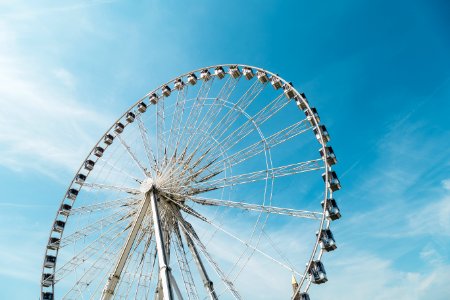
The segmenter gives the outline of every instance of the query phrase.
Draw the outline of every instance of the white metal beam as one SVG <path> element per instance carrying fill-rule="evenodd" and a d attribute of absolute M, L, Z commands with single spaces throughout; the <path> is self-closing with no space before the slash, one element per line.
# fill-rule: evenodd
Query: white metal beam
<path fill-rule="evenodd" d="M 110 300 L 114 294 L 115 289 L 119 281 L 121 274 L 129 255 L 132 246 L 135 240 L 147 211 L 151 200 L 151 197 L 147 194 L 142 204 L 138 214 L 123 249 L 119 259 L 115 267 L 113 274 L 111 274 L 105 287 L 102 294 L 102 300 Z"/>
<path fill-rule="evenodd" d="M 159 272 L 163 294 L 163 300 L 172 300 L 173 298 L 170 279 L 170 269 L 167 263 L 167 259 L 163 237 L 162 233 L 160 216 L 158 208 L 156 191 L 152 188 L 151 190 L 147 192 L 146 199 L 150 197 L 151 207 L 152 213 L 153 225 L 157 247 L 158 260 L 159 264 Z"/>

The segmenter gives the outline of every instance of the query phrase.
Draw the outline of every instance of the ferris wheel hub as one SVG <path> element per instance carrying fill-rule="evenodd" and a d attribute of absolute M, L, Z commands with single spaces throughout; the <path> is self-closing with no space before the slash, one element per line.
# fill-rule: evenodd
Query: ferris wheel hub
<path fill-rule="evenodd" d="M 141 193 L 146 193 L 152 189 L 155 185 L 155 183 L 152 178 L 148 177 L 141 183 L 139 189 Z"/>

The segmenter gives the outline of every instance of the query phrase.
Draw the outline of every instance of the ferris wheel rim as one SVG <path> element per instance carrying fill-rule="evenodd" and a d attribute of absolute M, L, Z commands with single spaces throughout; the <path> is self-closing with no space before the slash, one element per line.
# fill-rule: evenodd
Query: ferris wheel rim
<path fill-rule="evenodd" d="M 194 74 L 206 69 L 210 70 L 219 67 L 227 67 L 250 68 L 255 71 L 262 71 L 269 75 L 279 78 L 283 84 L 290 84 L 279 75 L 265 69 L 243 64 L 221 64 L 219 65 L 213 65 L 193 70 L 185 73 L 170 80 L 154 89 L 138 100 L 133 104 L 116 120 L 112 124 L 92 147 L 76 172 L 74 177 L 68 187 L 60 203 L 60 207 L 64 204 L 67 194 L 76 182 L 76 176 L 80 173 L 83 168 L 84 162 L 91 157 L 96 148 L 102 144 L 102 141 L 106 135 L 112 132 L 115 125 L 126 117 L 126 115 L 134 109 L 149 96 L 160 91 L 163 87 L 174 83 L 177 79 L 184 78 L 194 73 Z M 320 249 L 317 256 L 316 255 L 319 248 L 319 237 L 317 237 L 312 253 L 306 267 L 304 274 L 307 274 L 308 269 L 315 257 L 321 257 L 323 253 L 323 249 Z M 319 227 L 321 231 L 324 227 L 329 229 L 330 221 L 325 219 L 325 214 L 326 206 L 323 207 L 322 216 Z M 328 182 L 331 167 L 326 158 L 322 158 L 325 166 L 325 183 Z M 319 129 L 319 137 L 318 139 L 322 149 L 324 151 L 327 144 L 322 132 Z M 332 197 L 333 192 L 325 184 L 324 201 L 330 197 Z M 309 112 L 312 113 L 310 104 L 305 99 L 304 104 Z M 313 117 L 312 122 L 314 123 L 313 127 L 317 127 L 321 124 Z M 53 224 L 57 221 L 61 211 L 58 208 Z M 295 92 L 296 95 L 301 95 L 292 84 L 291 87 Z M 303 276 L 299 285 L 300 288 L 307 276 Z M 52 226 L 49 237 L 49 241 L 54 231 Z M 64 228 L 59 235 L 62 237 L 64 232 Z M 44 263 L 42 269 L 43 270 L 42 274 L 44 274 L 45 268 Z M 59 250 L 58 248 L 56 251 L 56 256 L 58 256 Z M 141 114 L 135 110 L 136 116 Z M 46 247 L 45 255 L 47 255 L 48 250 Z M 41 294 L 43 290 L 43 285 L 41 285 Z M 52 289 L 54 292 L 54 285 L 52 285 Z M 125 127 L 129 124 L 125 123 Z M 309 279 L 309 284 L 312 282 Z M 65 218 L 68 220 L 69 216 Z M 89 175 L 90 171 L 86 174 Z M 82 186 L 78 189 L 81 190 Z M 305 289 L 308 290 L 309 286 Z"/>

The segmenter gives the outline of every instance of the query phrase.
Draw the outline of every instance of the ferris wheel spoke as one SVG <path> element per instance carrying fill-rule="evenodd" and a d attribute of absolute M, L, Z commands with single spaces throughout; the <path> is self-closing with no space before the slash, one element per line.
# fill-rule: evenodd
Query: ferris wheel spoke
<path fill-rule="evenodd" d="M 197 251 L 195 245 L 196 244 L 199 248 L 202 253 L 221 280 L 227 288 L 231 293 L 235 299 L 241 299 L 241 297 L 231 281 L 227 279 L 226 275 L 220 268 L 218 264 L 212 257 L 207 250 L 205 246 L 201 241 L 195 231 L 191 224 L 182 218 L 178 217 L 178 223 L 183 232 L 184 233 L 190 247 L 192 253 L 196 258 L 202 270 L 205 277 L 207 281 L 205 284 L 212 299 L 218 299 L 216 294 L 212 286 L 212 283 L 207 275 Z"/>
<path fill-rule="evenodd" d="M 166 182 L 171 182 L 170 178 L 174 178 L 173 174 L 177 174 L 176 178 L 182 178 L 188 172 L 192 170 L 200 163 L 206 158 L 209 151 L 207 150 L 198 158 L 196 162 L 190 165 L 191 161 L 197 153 L 198 149 L 194 150 L 188 157 L 186 157 L 187 147 L 185 149 L 178 159 L 172 161 L 166 168 L 163 172 L 164 174 L 161 178 Z M 208 133 L 203 133 L 206 134 Z"/>
<path fill-rule="evenodd" d="M 266 148 L 272 148 L 289 140 L 301 134 L 306 132 L 312 128 L 306 120 L 302 120 L 276 133 L 245 148 L 229 156 L 228 159 L 232 167 L 240 163 L 245 161 L 250 158 L 266 150 Z M 217 165 L 223 164 L 224 160 L 224 159 L 218 161 L 212 166 Z"/>
<path fill-rule="evenodd" d="M 186 129 L 190 131 L 188 137 L 182 146 L 184 152 L 188 150 L 192 142 L 196 137 L 198 131 L 201 124 L 199 121 L 204 107 L 207 100 L 207 96 L 210 90 L 212 84 L 215 78 L 208 80 L 203 80 L 194 104 L 189 115 L 189 117 L 185 124 Z"/>
<path fill-rule="evenodd" d="M 165 183 L 166 187 L 174 186 L 176 184 L 181 185 L 188 177 L 195 178 L 201 174 L 203 170 L 206 170 L 209 166 L 215 162 L 214 160 L 210 161 L 209 163 L 202 167 L 202 169 L 197 171 L 193 173 L 191 172 L 189 176 L 185 176 L 188 172 L 193 171 L 193 169 L 207 157 L 209 152 L 207 149 L 200 157 L 196 162 L 189 166 L 188 160 L 183 160 L 180 158 L 172 169 L 167 170 L 165 175 L 162 177 Z M 220 146 L 219 150 L 221 154 L 221 157 L 227 158 L 227 155 Z M 192 157 L 196 154 L 195 152 L 190 156 Z M 175 177 L 174 174 L 178 174 Z M 213 140 L 215 139 L 211 137 Z M 207 133 L 204 134 L 207 135 Z"/>
<path fill-rule="evenodd" d="M 146 129 L 144 122 L 141 117 L 139 113 L 138 115 L 137 113 L 136 118 L 138 121 L 138 126 L 140 133 L 141 138 L 143 143 L 146 154 L 148 160 L 152 170 L 156 175 L 157 165 L 157 161 L 155 156 L 150 145 L 150 143 L 147 130 Z"/>
<path fill-rule="evenodd" d="M 109 267 L 109 262 L 114 259 L 116 254 L 115 248 L 119 243 L 120 245 L 125 229 L 115 235 L 111 241 L 107 246 L 103 248 L 99 248 L 99 250 L 102 250 L 100 254 L 85 271 L 83 275 L 76 282 L 68 292 L 64 295 L 63 299 L 77 299 L 79 293 L 83 291 L 89 287 L 97 277 L 96 275 L 100 273 L 101 274 L 104 269 Z"/>
<path fill-rule="evenodd" d="M 166 153 L 165 148 L 166 146 L 164 133 L 165 121 L 165 98 L 161 97 L 156 104 L 156 120 L 157 142 L 157 159 L 160 168 L 162 167 L 165 161 L 166 157 Z"/>
<path fill-rule="evenodd" d="M 257 97 L 262 91 L 265 88 L 266 84 L 263 84 L 258 81 L 256 81 L 232 107 L 211 131 L 211 135 L 214 136 L 221 137 L 234 123 L 239 117 L 242 113 Z M 228 98 L 224 98 L 222 99 L 227 100 Z M 237 81 L 234 82 L 237 83 Z"/>
<path fill-rule="evenodd" d="M 95 222 L 76 231 L 67 236 L 62 238 L 60 242 L 60 249 L 66 246 L 74 243 L 80 239 L 88 236 L 113 224 L 117 224 L 127 219 L 133 215 L 137 211 L 126 208 L 100 219 Z"/>
<path fill-rule="evenodd" d="M 278 264 L 284 268 L 300 276 L 304 276 L 303 275 L 288 265 L 274 258 L 270 255 L 240 238 L 236 235 L 225 229 L 220 225 L 215 224 L 215 223 L 186 205 L 184 204 L 176 203 L 186 211 L 195 216 L 199 219 L 207 223 L 229 236 L 238 241 L 248 248 L 249 248 Z"/>
<path fill-rule="evenodd" d="M 228 162 L 230 167 L 234 166 L 247 160 L 257 155 L 270 148 L 274 147 L 287 141 L 298 135 L 303 133 L 307 131 L 312 128 L 306 120 L 302 120 L 274 134 L 263 140 L 257 142 L 233 154 L 218 160 L 217 159 L 211 163 L 211 161 L 209 161 L 210 164 L 196 171 L 196 174 L 200 173 L 204 171 L 209 171 L 209 173 L 214 173 L 220 171 L 223 167 L 224 162 Z M 199 164 L 199 160 L 197 163 L 192 166 L 195 166 Z M 204 155 L 207 155 L 206 151 Z M 204 158 L 202 155 L 202 161 Z"/>
<path fill-rule="evenodd" d="M 139 267 L 142 261 L 139 259 L 144 252 L 138 251 L 140 243 L 145 235 L 141 231 L 141 237 L 135 240 L 135 244 L 129 254 L 124 268 L 121 275 L 120 274 L 120 279 L 116 288 L 116 291 L 113 296 L 113 299 L 128 299 L 128 295 L 132 285 L 136 279 L 137 273 L 135 269 L 139 269 Z"/>
<path fill-rule="evenodd" d="M 120 135 L 117 135 L 121 144 L 126 150 L 130 157 L 142 172 L 143 172 L 144 176 L 151 176 L 151 175 L 142 163 L 137 157 L 131 150 L 131 148 L 124 140 Z"/>
<path fill-rule="evenodd" d="M 153 280 L 153 267 L 149 274 L 146 274 L 144 270 L 147 263 L 146 258 L 149 257 L 148 263 L 150 264 L 154 255 L 156 255 L 156 247 L 149 248 L 152 243 L 152 239 L 153 235 L 149 234 L 146 242 L 144 248 L 144 250 L 141 256 L 141 261 L 139 275 L 137 285 L 135 292 L 134 299 L 137 299 L 139 293 L 141 289 L 143 295 L 147 295 L 147 290 L 149 290 Z M 153 259 L 153 266 L 156 261 L 157 260 Z"/>
<path fill-rule="evenodd" d="M 70 213 L 71 216 L 80 215 L 82 215 L 98 211 L 103 211 L 112 208 L 116 208 L 126 206 L 133 206 L 137 204 L 141 199 L 133 197 L 128 197 L 124 198 L 121 198 L 114 200 L 102 202 L 90 205 L 78 207 L 71 210 Z"/>
<path fill-rule="evenodd" d="M 141 194 L 139 190 L 137 189 L 125 187 L 116 186 L 112 185 L 96 183 L 85 182 L 82 186 L 87 187 L 93 190 L 110 190 L 119 191 L 134 195 L 138 195 Z"/>
<path fill-rule="evenodd" d="M 253 117 L 222 139 L 220 145 L 227 151 L 240 142 L 246 137 L 254 131 L 259 129 L 259 127 L 289 103 L 290 102 L 285 99 L 283 94 L 281 94 L 261 110 Z M 226 130 L 231 126 L 231 123 Z M 217 144 L 215 147 L 217 148 Z"/>
<path fill-rule="evenodd" d="M 227 77 L 227 80 L 221 89 L 217 97 L 212 98 L 213 103 L 208 105 L 211 105 L 201 122 L 198 128 L 202 128 L 203 123 L 205 126 L 204 132 L 208 132 L 213 125 L 216 118 L 220 113 L 225 104 L 228 100 L 238 83 L 240 78 Z M 205 137 L 201 136 L 201 140 L 193 144 L 199 145 L 204 142 L 204 138 Z"/>
<path fill-rule="evenodd" d="M 78 267 L 83 264 L 87 262 L 98 253 L 102 249 L 108 248 L 116 242 L 126 230 L 120 223 L 116 225 L 111 227 L 92 242 L 82 249 L 70 260 L 60 267 L 55 271 L 55 283 L 61 280 L 66 276 L 73 272 Z"/>
<path fill-rule="evenodd" d="M 174 239 L 174 247 L 179 269 L 181 274 L 188 299 L 199 299 L 197 291 L 190 268 L 188 261 L 186 257 L 186 254 L 180 232 L 178 226 L 174 226 L 174 230 L 172 234 L 175 238 Z"/>
<path fill-rule="evenodd" d="M 139 183 L 141 183 L 141 180 L 130 174 L 122 169 L 121 169 L 117 167 L 113 164 L 108 161 L 108 160 L 102 157 L 98 159 L 107 165 L 116 172 L 121 175 L 124 175 L 129 178 L 134 180 L 135 181 Z"/>
<path fill-rule="evenodd" d="M 240 202 L 230 201 L 218 199 L 202 198 L 202 197 L 191 196 L 187 198 L 196 203 L 203 204 L 201 205 L 218 206 L 236 208 L 244 210 L 260 212 L 277 214 L 291 216 L 301 218 L 320 220 L 322 217 L 323 213 L 319 212 L 315 212 L 303 210 L 299 210 L 288 208 L 283 208 L 271 206 L 255 204 L 252 204 L 244 202 Z"/>
<path fill-rule="evenodd" d="M 207 125 L 205 129 L 202 133 L 200 141 L 193 143 L 197 145 L 193 152 L 197 152 L 199 148 L 205 144 L 208 138 L 212 138 L 216 133 L 220 136 L 231 126 L 242 113 L 248 105 L 250 105 L 253 101 L 265 87 L 265 84 L 263 84 L 258 81 L 256 81 L 244 94 L 228 112 L 209 133 L 209 130 L 214 122 L 211 119 L 203 123 Z M 211 106 L 210 110 L 214 107 L 219 107 L 220 109 L 216 112 L 215 116 L 219 113 L 222 107 L 224 106 L 228 99 L 223 99 L 219 97 L 215 99 Z M 215 147 L 211 148 L 207 148 L 208 153 L 211 150 L 216 150 L 219 145 L 222 153 L 224 151 L 223 148 L 219 142 Z M 237 79 L 234 79 L 233 83 L 237 84 Z M 221 104 L 216 104 L 215 102 L 221 102 Z M 217 155 L 221 154 L 216 152 L 216 156 Z M 214 138 L 215 142 L 217 140 Z"/>
<path fill-rule="evenodd" d="M 319 159 L 313 160 L 277 167 L 267 169 L 223 178 L 209 181 L 211 175 L 208 175 L 187 186 L 188 185 L 182 186 L 186 188 L 212 188 L 216 189 L 220 188 L 248 183 L 267 179 L 268 178 L 274 178 L 286 176 L 323 169 L 326 168 L 320 164 L 323 160 Z"/>
<path fill-rule="evenodd" d="M 208 103 L 209 108 L 203 117 L 198 126 L 193 126 L 197 129 L 190 135 L 192 140 L 190 144 L 194 145 L 194 149 L 193 152 L 196 152 L 199 147 L 204 144 L 205 140 L 205 136 L 203 133 L 208 132 L 215 122 L 214 121 L 217 117 L 235 88 L 240 78 L 229 77 L 216 98 L 210 98 L 212 101 L 212 103 Z M 207 104 L 206 103 L 207 98 L 204 98 L 203 105 Z M 241 99 L 246 97 L 244 96 L 248 94 L 248 91 L 247 91 Z M 201 135 L 199 131 L 199 130 L 201 130 Z"/>
<path fill-rule="evenodd" d="M 181 138 L 180 134 L 182 121 L 185 110 L 186 98 L 187 90 L 187 86 L 185 86 L 180 90 L 178 90 L 176 103 L 175 106 L 175 111 L 172 117 L 171 128 L 170 126 L 169 136 L 167 144 L 171 158 L 170 160 L 174 158 L 175 150 L 178 146 L 179 140 Z"/>
<path fill-rule="evenodd" d="M 236 129 L 224 137 L 223 137 L 226 132 L 232 127 L 233 123 L 226 123 L 226 127 L 220 131 L 217 135 L 217 139 L 221 139 L 220 143 L 213 146 L 210 152 L 210 157 L 213 158 L 220 156 L 217 152 L 218 147 L 220 147 L 227 151 L 240 142 L 246 137 L 250 134 L 256 130 L 259 130 L 259 127 L 289 103 L 284 97 L 283 94 L 280 94 L 267 105 L 263 108 L 251 118 L 241 125 Z"/>

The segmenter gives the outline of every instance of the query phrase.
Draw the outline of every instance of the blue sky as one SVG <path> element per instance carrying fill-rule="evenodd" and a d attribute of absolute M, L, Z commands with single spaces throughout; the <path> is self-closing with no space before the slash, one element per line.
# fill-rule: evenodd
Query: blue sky
<path fill-rule="evenodd" d="M 449 299 L 450 291 L 445 275 L 450 274 L 450 112 L 450 8 L 447 1 L 377 1 L 373 3 L 358 1 L 324 1 L 317 3 L 302 1 L 228 1 L 224 3 L 208 1 L 136 1 L 132 4 L 122 1 L 67 1 L 62 4 L 47 0 L 34 5 L 24 1 L 0 2 L 0 174 L 2 193 L 0 200 L 0 298 L 33 299 L 38 298 L 41 261 L 49 229 L 60 199 L 78 166 L 95 141 L 128 106 L 151 89 L 181 73 L 204 66 L 223 63 L 239 63 L 259 66 L 280 74 L 306 93 L 317 108 L 332 137 L 332 143 L 339 160 L 337 168 L 343 187 L 338 198 L 344 217 L 332 227 L 340 248 L 327 259 L 328 283 L 313 290 L 317 299 Z"/>

